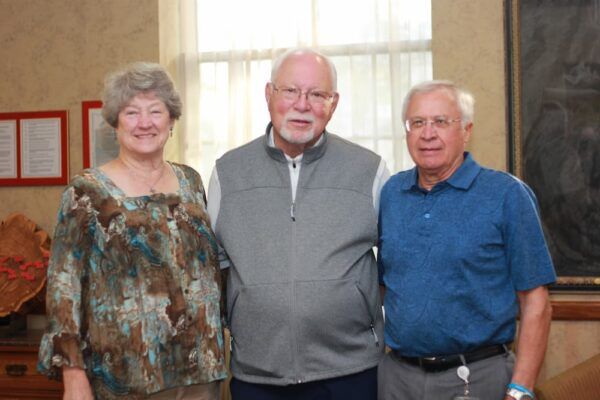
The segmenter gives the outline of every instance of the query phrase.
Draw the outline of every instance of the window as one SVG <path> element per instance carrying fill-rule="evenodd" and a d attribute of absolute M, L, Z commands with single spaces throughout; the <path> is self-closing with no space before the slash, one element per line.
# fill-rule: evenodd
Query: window
<path fill-rule="evenodd" d="M 185 136 L 183 147 L 183 161 L 197 168 L 206 182 L 217 158 L 225 152 L 263 134 L 269 119 L 264 93 L 265 85 L 270 79 L 271 60 L 290 47 L 312 47 L 331 57 L 338 72 L 339 105 L 328 126 L 328 130 L 375 151 L 385 159 L 392 172 L 413 166 L 405 146 L 401 104 L 404 94 L 413 84 L 432 78 L 430 1 L 396 0 L 296 0 L 292 1 L 270 0 L 196 0 L 194 13 L 196 26 L 184 32 L 197 53 L 187 57 L 184 100 Z"/>

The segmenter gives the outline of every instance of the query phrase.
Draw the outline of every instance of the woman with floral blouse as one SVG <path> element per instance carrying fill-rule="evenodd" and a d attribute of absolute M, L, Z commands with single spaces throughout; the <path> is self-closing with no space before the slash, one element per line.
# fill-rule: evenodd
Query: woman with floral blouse
<path fill-rule="evenodd" d="M 39 369 L 46 374 L 64 379 L 65 399 L 218 399 L 220 381 L 226 377 L 220 307 L 220 286 L 216 244 L 206 210 L 205 195 L 200 175 L 190 167 L 164 160 L 164 147 L 181 112 L 181 101 L 167 72 L 158 64 L 136 63 L 109 76 L 106 81 L 102 114 L 107 123 L 113 127 L 120 147 L 118 157 L 99 167 L 85 170 L 73 178 L 63 194 L 53 240 L 47 290 L 48 328 L 41 342 Z"/>

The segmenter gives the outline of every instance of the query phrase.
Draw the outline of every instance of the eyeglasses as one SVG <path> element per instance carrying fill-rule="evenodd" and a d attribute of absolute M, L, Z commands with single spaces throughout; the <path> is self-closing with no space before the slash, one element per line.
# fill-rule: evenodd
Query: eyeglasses
<path fill-rule="evenodd" d="M 431 119 L 415 118 L 409 119 L 405 121 L 405 127 L 408 132 L 412 132 L 419 131 L 423 129 L 430 124 L 437 129 L 441 130 L 445 130 L 449 127 L 451 123 L 461 121 L 463 120 L 459 118 L 457 119 L 449 119 L 444 116 L 436 116 Z"/>
<path fill-rule="evenodd" d="M 302 95 L 305 95 L 308 102 L 312 105 L 321 105 L 326 103 L 330 101 L 334 96 L 334 94 L 326 91 L 315 89 L 310 90 L 305 92 L 297 88 L 291 87 L 276 87 L 273 83 L 272 86 L 273 90 L 277 92 L 281 95 L 284 100 L 291 102 L 295 102 L 299 100 Z"/>

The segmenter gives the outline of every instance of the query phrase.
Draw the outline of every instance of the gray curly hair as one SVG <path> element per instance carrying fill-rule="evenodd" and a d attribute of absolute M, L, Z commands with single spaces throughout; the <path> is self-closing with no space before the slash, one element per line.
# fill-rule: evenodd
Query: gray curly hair
<path fill-rule="evenodd" d="M 159 64 L 147 62 L 137 62 L 127 66 L 123 69 L 109 74 L 106 78 L 102 99 L 103 103 L 102 112 L 102 116 L 111 127 L 116 128 L 118 124 L 118 117 L 119 113 L 129 102 L 132 98 L 141 93 L 153 92 L 167 107 L 171 120 L 177 120 L 181 115 L 182 103 L 179 95 L 168 72 Z"/>

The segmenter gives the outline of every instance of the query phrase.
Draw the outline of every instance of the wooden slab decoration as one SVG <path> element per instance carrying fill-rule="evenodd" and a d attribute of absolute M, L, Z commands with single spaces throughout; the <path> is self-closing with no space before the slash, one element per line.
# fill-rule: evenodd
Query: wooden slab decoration
<path fill-rule="evenodd" d="M 0 225 L 0 317 L 6 316 L 13 312 L 18 312 L 22 305 L 40 293 L 43 289 L 46 282 L 46 276 L 49 257 L 50 240 L 48 234 L 37 226 L 38 225 L 19 213 L 9 215 Z"/>

